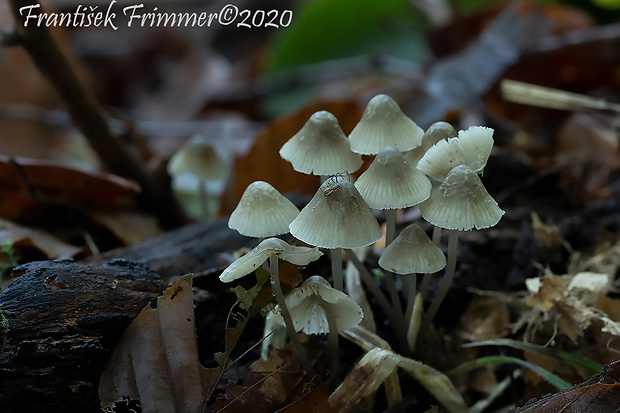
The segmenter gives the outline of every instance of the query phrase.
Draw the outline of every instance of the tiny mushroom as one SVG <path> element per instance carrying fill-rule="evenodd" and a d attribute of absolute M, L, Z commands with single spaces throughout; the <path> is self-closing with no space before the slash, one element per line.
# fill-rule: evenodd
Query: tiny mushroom
<path fill-rule="evenodd" d="M 337 175 L 331 177 L 322 184 L 314 196 L 289 226 L 291 234 L 296 238 L 308 244 L 332 250 L 332 271 L 334 279 L 334 288 L 343 291 L 342 264 L 342 249 L 349 249 L 362 247 L 372 244 L 381 238 L 382 232 L 378 223 L 367 204 L 352 183 L 347 178 Z"/>
<path fill-rule="evenodd" d="M 237 206 L 230 216 L 228 224 L 229 227 L 236 230 L 243 235 L 260 238 L 283 234 L 289 231 L 289 225 L 299 213 L 297 207 L 268 183 L 263 181 L 255 181 L 248 186 L 244 192 Z"/>
<path fill-rule="evenodd" d="M 493 136 L 493 129 L 481 126 L 473 126 L 468 129 L 459 131 L 458 137 L 439 140 L 436 144 L 429 148 L 417 164 L 417 168 L 429 176 L 439 181 L 443 181 L 451 170 L 458 165 L 466 165 L 476 172 L 481 172 L 486 164 L 492 149 L 494 143 Z"/>
<path fill-rule="evenodd" d="M 302 331 L 308 334 L 328 334 L 328 352 L 330 356 L 332 368 L 332 379 L 336 380 L 339 374 L 338 349 L 338 334 L 360 323 L 363 317 L 363 312 L 359 305 L 346 294 L 331 287 L 323 277 L 316 275 L 308 278 L 302 284 L 286 297 L 286 304 L 289 309 L 296 331 Z M 280 317 L 281 309 L 278 305 L 275 309 L 275 321 L 284 320 Z"/>
<path fill-rule="evenodd" d="M 491 227 L 497 224 L 505 212 L 500 209 L 496 201 L 489 195 L 476 172 L 466 165 L 458 165 L 451 170 L 440 185 L 432 190 L 430 198 L 419 205 L 420 210 L 424 219 L 438 227 L 450 230 L 448 241 L 447 265 L 445 274 L 439 290 L 426 315 L 425 325 L 428 325 L 435 315 L 448 290 L 453 277 L 456 265 L 456 255 L 458 243 L 458 230 L 467 231 L 474 228 L 481 229 Z"/>
<path fill-rule="evenodd" d="M 468 165 L 460 165 L 453 168 L 447 175 L 444 181 L 437 187 L 432 190 L 430 197 L 418 205 L 424 219 L 436 226 L 446 229 L 467 231 L 474 228 L 481 229 L 491 227 L 497 224 L 504 213 L 499 207 L 497 203 L 486 190 L 478 175 Z"/>
<path fill-rule="evenodd" d="M 397 208 L 404 208 L 414 206 L 427 199 L 430 195 L 432 186 L 428 177 L 407 162 L 401 152 L 396 148 L 389 146 L 378 153 L 369 167 L 359 178 L 354 185 L 367 203 L 369 207 L 384 210 L 386 221 L 386 245 L 390 244 L 394 238 L 396 230 L 395 221 Z M 386 274 L 385 280 L 389 289 L 393 308 L 402 315 L 399 296 L 394 281 L 393 274 Z"/>
<path fill-rule="evenodd" d="M 422 139 L 422 145 L 407 152 L 406 159 L 411 165 L 416 166 L 427 150 L 438 142 L 452 137 L 456 137 L 457 133 L 452 125 L 443 121 L 438 121 L 429 126 L 429 127 L 425 132 Z"/>
<path fill-rule="evenodd" d="M 405 115 L 397 104 L 390 96 L 379 94 L 371 99 L 367 105 L 362 118 L 349 135 L 351 151 L 362 154 L 376 154 L 387 146 L 392 146 L 403 152 L 410 150 L 421 145 L 424 132 L 416 123 Z"/>
<path fill-rule="evenodd" d="M 174 153 L 170 159 L 167 166 L 167 170 L 170 176 L 176 181 L 182 180 L 184 175 L 193 176 L 198 182 L 198 190 L 202 215 L 203 218 L 208 218 L 211 214 L 206 186 L 207 182 L 223 180 L 229 172 L 225 163 L 208 140 L 201 136 L 196 136 Z"/>
<path fill-rule="evenodd" d="M 320 111 L 313 114 L 300 131 L 285 143 L 279 151 L 281 157 L 291 163 L 295 170 L 302 173 L 327 176 L 339 173 L 344 171 L 353 172 L 360 168 L 363 162 L 361 155 L 351 152 L 349 140 L 342 130 L 335 116 L 328 111 Z"/>
<path fill-rule="evenodd" d="M 406 161 L 404 156 L 398 149 L 388 146 L 379 152 L 369 167 L 358 179 L 354 184 L 370 208 L 385 210 L 387 225 L 387 239 L 385 243 L 389 244 L 394 237 L 395 229 L 395 218 L 394 213 L 395 209 L 414 206 L 427 199 L 430 195 L 432 186 L 430 180 L 421 172 Z"/>
<path fill-rule="evenodd" d="M 305 265 L 319 258 L 323 254 L 316 248 L 293 246 L 278 238 L 267 238 L 247 254 L 241 257 L 229 265 L 220 276 L 221 282 L 231 282 L 252 272 L 268 259 L 270 264 L 271 282 L 274 295 L 284 318 L 288 334 L 295 347 L 302 365 L 309 375 L 314 375 L 314 370 L 303 347 L 295 331 L 293 322 L 284 298 L 280 283 L 278 269 L 278 257 L 296 265 Z"/>
<path fill-rule="evenodd" d="M 407 341 L 410 351 L 414 351 L 417 331 L 420 327 L 420 318 L 421 312 L 414 312 L 414 305 L 416 301 L 416 281 L 415 274 L 420 273 L 427 274 L 436 272 L 446 267 L 446 258 L 439 248 L 433 243 L 419 226 L 412 224 L 405 228 L 383 252 L 378 262 L 381 267 L 388 271 L 403 275 L 412 275 L 406 279 L 408 285 L 407 298 L 407 309 L 405 315 L 405 322 L 407 326 Z"/>

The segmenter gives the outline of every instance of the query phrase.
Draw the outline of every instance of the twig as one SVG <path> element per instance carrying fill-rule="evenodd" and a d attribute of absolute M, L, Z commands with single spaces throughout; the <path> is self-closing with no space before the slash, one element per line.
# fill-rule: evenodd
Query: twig
<path fill-rule="evenodd" d="M 99 105 L 89 91 L 84 88 L 73 69 L 45 26 L 38 27 L 31 23 L 26 28 L 24 18 L 20 13 L 20 8 L 33 5 L 32 0 L 9 0 L 16 26 L 15 31 L 19 42 L 29 54 L 35 64 L 59 96 L 73 122 L 112 173 L 135 180 L 142 189 L 137 201 L 142 208 L 154 214 L 165 227 L 173 227 L 189 222 L 172 193 L 169 182 L 160 181 L 144 167 L 145 163 L 133 155 L 121 137 L 113 133 Z"/>

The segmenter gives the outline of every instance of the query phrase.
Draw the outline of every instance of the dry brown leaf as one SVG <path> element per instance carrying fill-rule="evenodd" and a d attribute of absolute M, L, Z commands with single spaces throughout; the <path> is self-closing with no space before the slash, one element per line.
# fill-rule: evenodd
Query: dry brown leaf
<path fill-rule="evenodd" d="M 48 162 L 30 159 L 12 159 L 0 154 L 0 217 L 11 220 L 16 220 L 28 208 L 36 205 L 41 202 L 57 204 L 77 208 L 115 208 L 130 205 L 140 190 L 135 183 L 113 175 L 102 174 L 98 175 L 71 168 L 61 166 Z"/>
<path fill-rule="evenodd" d="M 557 299 L 562 296 L 568 283 L 565 277 L 559 276 L 552 275 L 544 277 L 538 278 L 540 284 L 538 289 L 533 291 L 529 284 L 527 289 L 534 293 L 527 299 L 527 304 L 532 307 L 539 307 L 542 311 L 546 311 L 552 308 L 555 304 Z"/>
<path fill-rule="evenodd" d="M 590 114 L 573 114 L 559 132 L 557 148 L 557 161 L 562 172 L 568 180 L 575 180 L 575 185 L 584 186 L 589 193 L 599 190 L 603 187 L 611 173 L 620 169 L 620 155 L 617 134 L 610 125 L 606 125 Z"/>
<path fill-rule="evenodd" d="M 485 340 L 504 337 L 510 330 L 510 318 L 506 304 L 497 297 L 490 296 L 476 299 L 469 304 L 461 319 L 462 330 L 460 334 L 461 338 L 464 342 Z"/>
<path fill-rule="evenodd" d="M 620 384 L 609 384 L 598 383 L 594 384 L 581 386 L 547 397 L 539 401 L 530 402 L 522 408 L 510 411 L 514 413 L 555 413 L 559 412 L 568 413 L 600 413 L 617 412 L 620 408 Z"/>
<path fill-rule="evenodd" d="M 332 411 L 328 403 L 329 389 L 329 381 L 326 381 L 317 387 L 300 399 L 292 403 L 286 407 L 277 411 L 276 413 L 305 413 L 309 412 L 318 413 L 329 413 Z"/>
<path fill-rule="evenodd" d="M 233 382 L 229 382 L 226 387 L 225 399 L 219 399 L 213 410 L 229 413 L 252 411 L 258 413 L 271 413 L 285 406 L 293 400 L 301 398 L 304 382 L 298 379 L 302 372 L 295 352 L 292 346 L 286 345 L 281 348 L 273 350 L 267 359 L 260 359 L 254 362 L 246 373 L 242 384 L 237 384 Z"/>
<path fill-rule="evenodd" d="M 10 242 L 15 251 L 17 256 L 33 256 L 25 250 L 34 249 L 40 252 L 48 259 L 59 259 L 72 258 L 83 252 L 83 248 L 68 244 L 52 235 L 44 231 L 20 226 L 4 220 L 0 218 L 0 245 L 4 245 L 6 242 Z"/>
<path fill-rule="evenodd" d="M 157 309 L 148 304 L 125 331 L 100 379 L 99 394 L 104 409 L 112 409 L 115 403 L 125 398 L 139 400 L 143 413 L 160 412 L 199 413 L 203 412 L 206 400 L 198 357 L 192 296 L 191 275 L 187 275 L 165 291 L 164 295 L 157 298 Z"/>
<path fill-rule="evenodd" d="M 105 210 L 99 209 L 97 210 L 84 210 L 84 213 L 113 233 L 126 246 L 134 245 L 154 238 L 162 234 L 162 230 L 157 219 L 153 216 L 126 209 Z"/>

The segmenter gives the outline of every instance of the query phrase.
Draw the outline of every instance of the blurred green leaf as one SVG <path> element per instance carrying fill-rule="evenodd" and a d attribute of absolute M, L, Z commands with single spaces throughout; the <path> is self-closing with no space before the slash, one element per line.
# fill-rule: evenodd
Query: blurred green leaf
<path fill-rule="evenodd" d="M 506 346 L 528 352 L 553 358 L 562 360 L 578 368 L 581 368 L 591 373 L 595 373 L 601 370 L 603 366 L 586 358 L 575 355 L 568 352 L 525 342 L 508 339 L 494 339 L 464 344 L 463 347 L 474 347 L 490 345 L 495 346 Z"/>
<path fill-rule="evenodd" d="M 415 61 L 420 61 L 428 54 L 423 36 L 427 25 L 421 15 L 405 0 L 386 0 L 379 2 L 375 0 L 315 0 L 304 3 L 295 11 L 292 24 L 288 27 L 280 30 L 273 46 L 265 69 L 268 73 L 300 65 L 347 57 L 372 54 L 378 51 L 393 56 Z"/>

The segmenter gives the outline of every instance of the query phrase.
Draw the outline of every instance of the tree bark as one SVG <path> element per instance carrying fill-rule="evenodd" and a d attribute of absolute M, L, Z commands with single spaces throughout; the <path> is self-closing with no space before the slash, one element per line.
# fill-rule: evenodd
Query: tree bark
<path fill-rule="evenodd" d="M 82 265 L 69 260 L 55 260 L 29 263 L 16 268 L 13 273 L 19 277 L 0 295 L 1 322 L 4 327 L 0 327 L 0 404 L 3 412 L 33 412 L 100 411 L 97 390 L 99 376 L 122 332 L 149 301 L 161 294 L 163 287 L 160 276 L 142 264 L 123 260 L 114 260 L 104 266 Z"/>

